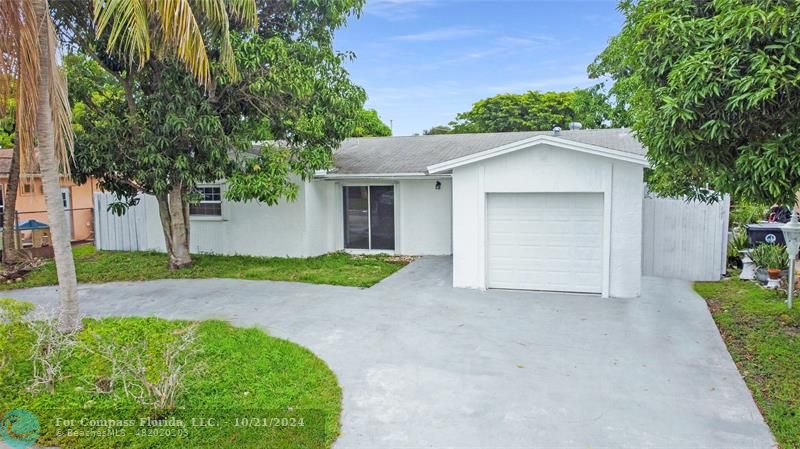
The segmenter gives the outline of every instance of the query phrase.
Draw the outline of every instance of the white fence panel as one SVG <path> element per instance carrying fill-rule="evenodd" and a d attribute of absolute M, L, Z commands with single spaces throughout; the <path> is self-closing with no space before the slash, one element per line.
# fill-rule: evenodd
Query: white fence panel
<path fill-rule="evenodd" d="M 152 231 L 152 220 L 158 220 L 158 206 L 154 197 L 147 195 L 139 196 L 140 202 L 135 206 L 130 207 L 124 215 L 120 216 L 115 215 L 108 211 L 108 205 L 116 200 L 113 194 L 97 192 L 94 199 L 96 239 L 95 244 L 98 249 L 103 250 L 134 251 L 162 250 L 163 242 L 155 242 L 148 238 Z"/>
<path fill-rule="evenodd" d="M 723 200 L 713 204 L 708 204 L 680 199 L 662 198 L 649 194 L 644 197 L 643 212 L 643 227 L 642 270 L 644 275 L 698 281 L 717 281 L 726 271 L 729 209 L 730 201 L 727 195 Z"/>

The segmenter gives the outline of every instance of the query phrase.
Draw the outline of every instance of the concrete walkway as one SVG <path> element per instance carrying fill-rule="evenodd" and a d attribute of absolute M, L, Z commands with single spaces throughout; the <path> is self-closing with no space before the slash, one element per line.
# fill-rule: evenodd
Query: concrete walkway
<path fill-rule="evenodd" d="M 450 258 L 423 258 L 369 290 L 293 283 L 228 280 L 177 280 L 81 286 L 82 311 L 93 316 L 142 315 L 189 319 L 221 318 L 242 326 L 257 326 L 307 347 L 327 362 L 337 375 L 344 391 L 342 433 L 336 448 L 602 448 L 725 449 L 774 447 L 774 441 L 728 353 L 705 305 L 686 282 L 645 278 L 642 298 L 606 300 L 592 296 L 503 291 L 483 292 L 450 288 Z M 55 287 L 6 292 L 9 296 L 42 304 L 54 303 L 58 296 Z"/>

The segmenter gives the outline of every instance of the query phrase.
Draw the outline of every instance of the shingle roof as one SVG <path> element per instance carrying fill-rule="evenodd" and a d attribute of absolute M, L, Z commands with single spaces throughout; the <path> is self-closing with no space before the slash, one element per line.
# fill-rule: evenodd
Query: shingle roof
<path fill-rule="evenodd" d="M 11 159 L 13 154 L 13 149 L 0 149 L 0 176 L 7 176 L 10 172 L 11 163 Z"/>
<path fill-rule="evenodd" d="M 0 177 L 6 177 L 10 174 L 11 162 L 13 154 L 14 149 L 0 149 Z M 38 175 L 39 169 L 38 162 L 34 161 L 34 165 L 26 171 L 29 174 Z M 38 152 L 38 149 L 33 150 Z"/>
<path fill-rule="evenodd" d="M 488 150 L 501 146 L 540 135 L 553 135 L 552 131 L 430 135 L 422 136 L 354 138 L 345 140 L 334 154 L 335 169 L 329 172 L 339 174 L 379 174 L 424 173 L 429 166 Z M 645 150 L 629 129 L 569 130 L 560 131 L 558 138 L 602 147 L 638 155 L 645 155 Z"/>

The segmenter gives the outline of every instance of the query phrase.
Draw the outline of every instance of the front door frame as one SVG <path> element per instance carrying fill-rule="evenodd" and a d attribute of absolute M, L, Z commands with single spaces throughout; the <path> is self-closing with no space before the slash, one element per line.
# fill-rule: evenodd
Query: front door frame
<path fill-rule="evenodd" d="M 379 181 L 375 182 L 354 180 L 354 181 L 337 182 L 337 192 L 338 218 L 339 227 L 338 238 L 340 242 L 338 246 L 346 252 L 354 254 L 394 254 L 399 253 L 400 235 L 399 228 L 400 210 L 398 206 L 400 189 L 398 182 L 383 182 Z M 392 187 L 394 195 L 393 207 L 394 217 L 394 250 L 384 249 L 371 249 L 371 242 L 372 236 L 369 197 L 372 193 L 368 193 L 368 219 L 369 243 L 370 249 L 348 248 L 345 245 L 345 240 L 344 236 L 345 228 L 344 224 L 346 217 L 346 211 L 344 207 L 344 191 L 346 187 L 371 187 L 378 186 Z"/>

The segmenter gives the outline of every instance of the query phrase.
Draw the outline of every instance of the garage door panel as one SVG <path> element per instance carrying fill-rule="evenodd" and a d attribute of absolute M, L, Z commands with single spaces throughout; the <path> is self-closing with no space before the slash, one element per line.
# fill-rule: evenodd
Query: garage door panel
<path fill-rule="evenodd" d="M 515 193 L 511 194 L 488 194 L 488 255 L 487 278 L 489 288 L 502 288 L 586 292 L 600 292 L 602 288 L 602 259 L 603 199 L 602 194 L 568 194 Z"/>
<path fill-rule="evenodd" d="M 512 248 L 507 251 L 505 255 L 492 258 L 490 266 L 495 267 L 509 266 L 524 269 L 530 264 L 538 263 L 547 267 L 548 265 L 559 266 L 564 265 L 584 269 L 590 269 L 594 270 L 597 264 L 601 261 L 600 251 L 592 253 L 587 251 L 582 257 L 577 257 L 573 254 L 576 250 L 572 248 L 560 248 L 556 249 L 552 248 L 548 249 L 547 253 L 531 254 L 530 251 L 540 251 L 544 248 L 540 247 L 529 251 L 525 251 L 521 248 Z"/>

